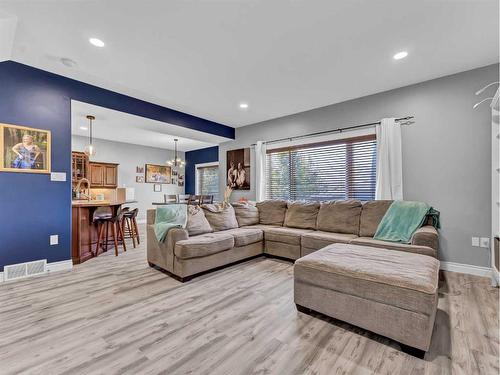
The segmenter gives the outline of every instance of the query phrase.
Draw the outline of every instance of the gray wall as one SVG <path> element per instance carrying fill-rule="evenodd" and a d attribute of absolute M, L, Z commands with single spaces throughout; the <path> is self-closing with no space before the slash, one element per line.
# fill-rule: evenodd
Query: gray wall
<path fill-rule="evenodd" d="M 471 247 L 471 236 L 489 236 L 491 217 L 491 138 L 491 113 L 487 105 L 473 111 L 472 106 L 478 99 L 473 93 L 488 83 L 499 80 L 499 64 L 485 67 L 349 101 L 236 129 L 236 140 L 220 144 L 219 157 L 221 168 L 226 168 L 226 150 L 246 147 L 259 140 L 269 140 L 376 121 L 385 117 L 401 117 L 412 115 L 417 118 L 413 125 L 403 127 L 404 199 L 426 201 L 441 212 L 441 228 L 440 258 L 445 261 L 484 266 L 488 266 L 488 249 Z M 233 199 L 244 196 L 255 200 L 255 176 L 252 170 L 250 191 L 233 193 Z M 225 184 L 225 172 L 221 171 L 221 192 Z M 252 167 L 256 160 L 252 151 Z"/>
<path fill-rule="evenodd" d="M 166 160 L 173 158 L 174 151 L 156 148 L 97 139 L 93 139 L 97 151 L 95 156 L 90 160 L 101 162 L 119 163 L 118 170 L 118 187 L 130 187 L 135 188 L 135 198 L 138 202 L 135 207 L 139 208 L 138 220 L 144 220 L 146 216 L 146 210 L 153 207 L 151 202 L 158 201 L 163 201 L 163 194 L 184 194 L 184 187 L 180 187 L 170 184 L 162 184 L 162 193 L 153 191 L 153 184 L 149 183 L 136 183 L 136 166 L 143 166 L 147 163 L 152 164 L 165 164 Z M 87 143 L 87 138 L 78 136 L 72 136 L 72 151 L 83 151 Z M 184 158 L 184 152 L 179 152 L 180 157 Z"/>

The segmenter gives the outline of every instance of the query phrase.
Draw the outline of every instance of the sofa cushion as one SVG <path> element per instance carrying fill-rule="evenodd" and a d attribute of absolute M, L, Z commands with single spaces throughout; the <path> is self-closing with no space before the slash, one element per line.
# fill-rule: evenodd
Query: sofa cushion
<path fill-rule="evenodd" d="M 335 243 L 348 243 L 358 236 L 351 234 L 336 233 L 319 231 L 313 231 L 315 232 L 306 233 L 302 235 L 301 240 L 301 246 L 305 247 L 309 249 L 315 249 L 317 250 L 332 244 Z"/>
<path fill-rule="evenodd" d="M 262 230 L 258 229 L 245 227 L 246 228 L 239 228 L 227 230 L 221 233 L 233 235 L 235 244 L 236 247 L 244 246 L 262 241 L 264 235 Z"/>
<path fill-rule="evenodd" d="M 323 231 L 358 235 L 359 231 L 359 223 L 362 205 L 360 201 L 354 200 L 345 200 L 343 201 L 338 201 L 322 202 L 318 215 L 317 222 L 317 229 Z"/>
<path fill-rule="evenodd" d="M 249 203 L 243 202 L 236 202 L 231 204 L 234 208 L 237 221 L 240 227 L 245 226 L 259 224 L 259 212 L 256 206 Z"/>
<path fill-rule="evenodd" d="M 203 204 L 202 207 L 204 211 L 205 216 L 210 224 L 214 231 L 221 231 L 231 229 L 238 228 L 238 224 L 233 207 L 227 204 Z"/>
<path fill-rule="evenodd" d="M 400 243 L 391 242 L 373 239 L 372 237 L 359 237 L 350 241 L 351 244 L 360 245 L 379 248 L 384 249 L 395 250 L 413 253 L 427 255 L 437 258 L 437 252 L 436 250 L 426 246 L 413 245 Z"/>
<path fill-rule="evenodd" d="M 364 237 L 372 237 L 374 236 L 379 224 L 389 207 L 393 201 L 391 200 L 375 200 L 373 201 L 368 201 L 363 203 L 361 212 L 360 223 L 359 236 Z"/>
<path fill-rule="evenodd" d="M 433 313 L 437 296 L 439 261 L 430 257 L 387 250 L 347 244 L 333 244 L 297 260 L 294 266 L 294 277 L 298 281 L 328 289 L 412 311 L 429 315 Z"/>
<path fill-rule="evenodd" d="M 316 229 L 316 223 L 320 205 L 318 202 L 294 201 L 296 202 L 288 202 L 284 222 L 284 226 L 289 227 L 307 229 Z"/>
<path fill-rule="evenodd" d="M 202 234 L 209 233 L 213 232 L 213 230 L 205 216 L 204 211 L 199 206 L 189 205 L 188 208 L 188 214 L 186 228 L 190 236 L 194 236 Z"/>
<path fill-rule="evenodd" d="M 196 258 L 206 256 L 230 249 L 234 247 L 234 238 L 232 235 L 223 233 L 210 233 L 212 234 L 207 234 L 191 237 L 185 240 L 178 241 L 175 245 L 174 253 L 176 257 L 183 259 Z"/>
<path fill-rule="evenodd" d="M 295 228 L 281 227 L 274 228 L 269 228 L 264 231 L 264 235 L 265 241 L 272 241 L 290 244 L 295 245 L 300 245 L 301 241 L 301 235 L 307 233 L 312 232 L 312 230 Z"/>
<path fill-rule="evenodd" d="M 287 201 L 283 200 L 267 200 L 255 203 L 259 213 L 259 223 L 266 225 L 277 225 L 282 226 L 284 221 L 287 207 Z"/>

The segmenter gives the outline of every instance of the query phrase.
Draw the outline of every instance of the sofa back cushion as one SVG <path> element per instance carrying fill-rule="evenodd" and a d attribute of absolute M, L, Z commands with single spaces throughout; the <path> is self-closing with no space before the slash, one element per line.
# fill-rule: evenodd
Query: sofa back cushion
<path fill-rule="evenodd" d="M 282 226 L 285 219 L 285 215 L 287 207 L 287 201 L 283 200 L 267 200 L 260 202 L 256 203 L 259 213 L 259 223 L 266 225 L 277 225 Z"/>
<path fill-rule="evenodd" d="M 203 204 L 202 207 L 204 211 L 206 217 L 211 226 L 214 231 L 221 231 L 231 229 L 238 228 L 238 224 L 233 207 L 228 204 Z"/>
<path fill-rule="evenodd" d="M 377 200 L 373 201 L 368 201 L 363 203 L 362 208 L 360 220 L 360 226 L 359 237 L 372 237 L 374 236 L 379 224 L 389 207 L 393 201 L 391 200 Z"/>
<path fill-rule="evenodd" d="M 317 219 L 317 229 L 322 231 L 352 234 L 358 235 L 359 231 L 359 225 L 362 205 L 360 200 L 345 200 L 343 201 L 334 201 L 322 202 L 320 208 Z"/>
<path fill-rule="evenodd" d="M 190 235 L 188 236 L 193 236 L 213 232 L 213 230 L 205 216 L 204 212 L 202 208 L 198 206 L 188 205 L 188 213 L 186 229 Z"/>
<path fill-rule="evenodd" d="M 232 203 L 235 213 L 239 227 L 259 224 L 259 212 L 256 206 L 247 202 L 236 202 Z"/>
<path fill-rule="evenodd" d="M 293 201 L 295 202 L 288 202 L 284 222 L 284 226 L 296 228 L 307 229 L 316 229 L 316 222 L 320 206 L 321 205 L 317 202 Z"/>

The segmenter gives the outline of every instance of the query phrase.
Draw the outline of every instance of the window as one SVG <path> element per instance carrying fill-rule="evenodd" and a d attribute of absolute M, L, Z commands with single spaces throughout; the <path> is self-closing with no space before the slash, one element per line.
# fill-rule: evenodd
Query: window
<path fill-rule="evenodd" d="M 307 200 L 319 201 L 347 199 L 370 200 L 375 199 L 376 170 L 376 140 L 375 135 L 367 135 L 358 137 L 298 146 L 287 147 L 267 151 L 267 187 L 266 191 L 268 199 Z"/>
<path fill-rule="evenodd" d="M 214 195 L 214 200 L 218 200 L 219 184 L 219 168 L 218 163 L 208 163 L 206 164 L 196 165 L 196 194 L 203 195 Z"/>

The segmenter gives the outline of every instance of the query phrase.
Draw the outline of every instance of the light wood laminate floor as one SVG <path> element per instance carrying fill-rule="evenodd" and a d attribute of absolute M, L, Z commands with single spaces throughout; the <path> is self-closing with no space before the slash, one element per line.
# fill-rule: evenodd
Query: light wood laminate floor
<path fill-rule="evenodd" d="M 117 257 L 110 252 L 67 271 L 22 281 L 0 284 L 0 374 L 22 373 L 49 374 L 328 374 L 498 374 L 499 339 L 498 310 L 498 290 L 490 287 L 488 279 L 453 273 L 445 273 L 445 281 L 441 283 L 439 305 L 431 348 L 423 361 L 401 352 L 397 343 L 341 322 L 317 315 L 312 316 L 297 312 L 293 302 L 293 263 L 259 258 L 208 274 L 183 284 L 148 266 L 145 259 L 145 248 L 144 244 Z"/>

